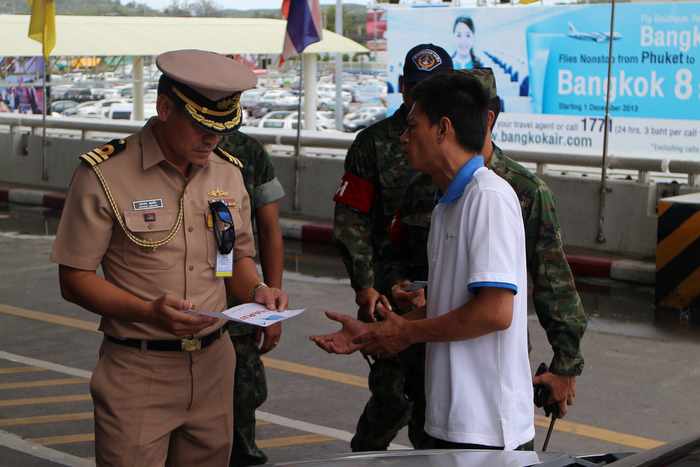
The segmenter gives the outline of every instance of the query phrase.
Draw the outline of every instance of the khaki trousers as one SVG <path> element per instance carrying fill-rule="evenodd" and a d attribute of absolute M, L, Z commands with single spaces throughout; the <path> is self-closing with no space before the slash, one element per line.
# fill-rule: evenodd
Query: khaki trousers
<path fill-rule="evenodd" d="M 94 403 L 96 462 L 98 466 L 132 467 L 177 466 L 228 466 L 232 443 L 233 410 L 232 397 L 235 362 L 235 353 L 228 335 L 224 334 L 205 349 L 192 352 L 143 351 L 103 340 L 98 362 L 90 382 L 90 389 Z"/>

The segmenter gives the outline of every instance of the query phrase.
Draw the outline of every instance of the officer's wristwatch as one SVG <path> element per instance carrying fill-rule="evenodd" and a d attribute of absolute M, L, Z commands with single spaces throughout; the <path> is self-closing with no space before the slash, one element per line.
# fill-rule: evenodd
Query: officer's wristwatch
<path fill-rule="evenodd" d="M 262 288 L 266 288 L 270 287 L 264 282 L 262 280 L 255 285 L 251 291 L 250 296 L 250 302 L 254 301 L 256 292 L 260 289 Z"/>

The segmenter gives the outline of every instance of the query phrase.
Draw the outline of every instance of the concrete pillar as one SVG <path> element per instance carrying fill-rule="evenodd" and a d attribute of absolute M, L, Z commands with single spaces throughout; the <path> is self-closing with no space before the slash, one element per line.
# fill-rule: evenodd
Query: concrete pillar
<path fill-rule="evenodd" d="M 133 87 L 132 97 L 133 103 L 132 120 L 144 120 L 144 85 L 143 81 L 144 65 L 143 57 L 139 56 L 135 56 L 133 59 L 132 71 Z"/>
<path fill-rule="evenodd" d="M 336 103 L 335 114 L 336 130 L 341 131 L 343 130 L 343 111 L 342 88 L 343 65 L 341 53 L 336 53 L 335 62 L 335 80 L 336 92 L 335 99 Z M 342 35 L 343 33 L 343 13 L 342 0 L 336 0 L 335 21 L 335 33 Z"/>
<path fill-rule="evenodd" d="M 304 126 L 304 130 L 316 130 L 317 86 L 317 54 L 304 54 L 303 63 L 304 102 L 303 110 Z"/>

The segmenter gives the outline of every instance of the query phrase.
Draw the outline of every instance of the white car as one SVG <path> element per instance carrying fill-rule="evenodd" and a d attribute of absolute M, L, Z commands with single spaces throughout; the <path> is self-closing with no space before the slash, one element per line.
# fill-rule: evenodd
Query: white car
<path fill-rule="evenodd" d="M 336 86 L 333 84 L 319 84 L 317 88 L 317 94 L 319 98 L 330 99 L 335 100 L 336 96 Z M 344 105 L 352 102 L 352 93 L 346 90 L 342 90 L 341 95 Z"/>
<path fill-rule="evenodd" d="M 290 109 L 298 106 L 298 97 L 288 91 L 282 90 L 271 90 L 266 92 L 259 100 L 259 106 L 271 109 Z"/>
<path fill-rule="evenodd" d="M 291 130 L 297 128 L 297 121 L 298 115 L 296 111 L 274 111 L 265 115 L 259 122 L 257 126 L 260 128 L 279 129 L 286 129 Z M 330 112 L 318 111 L 316 115 L 317 117 L 317 128 L 320 130 L 335 130 L 335 123 L 332 111 Z M 302 111 L 302 120 L 304 116 Z M 302 130 L 304 127 L 302 123 Z"/>
<path fill-rule="evenodd" d="M 261 118 L 257 126 L 261 128 L 282 129 L 291 129 L 291 123 L 287 126 L 285 126 L 285 120 L 294 112 L 290 111 L 274 111 L 268 113 Z"/>
<path fill-rule="evenodd" d="M 111 106 L 110 107 L 107 113 L 107 118 L 117 120 L 134 120 L 133 115 L 133 104 L 129 101 L 124 103 L 116 103 Z M 145 121 L 146 120 L 158 114 L 155 103 L 144 102 L 143 116 Z"/>

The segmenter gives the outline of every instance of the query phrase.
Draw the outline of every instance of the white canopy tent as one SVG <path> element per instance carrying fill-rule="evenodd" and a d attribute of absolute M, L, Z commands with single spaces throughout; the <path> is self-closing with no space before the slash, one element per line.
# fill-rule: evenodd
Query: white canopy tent
<path fill-rule="evenodd" d="M 273 19 L 232 18 L 120 17 L 56 16 L 57 40 L 52 56 L 134 56 L 135 105 L 134 114 L 142 116 L 143 76 L 143 56 L 154 56 L 169 50 L 184 49 L 202 49 L 228 54 L 281 54 L 285 31 L 286 21 Z M 324 30 L 322 41 L 311 45 L 305 50 L 304 77 L 314 78 L 305 80 L 305 127 L 311 129 L 315 128 L 316 81 L 317 53 L 354 53 L 369 52 L 365 47 L 343 36 Z M 27 37 L 27 33 L 30 17 L 26 15 L 0 15 L 0 56 L 41 56 L 41 45 Z"/>
<path fill-rule="evenodd" d="M 208 50 L 229 54 L 235 53 L 252 54 L 280 54 L 282 50 L 286 21 L 273 19 L 233 18 L 163 17 L 106 17 L 60 16 L 56 17 L 57 41 L 52 55 L 65 56 L 153 56 L 169 50 L 190 48 Z M 27 37 L 30 16 L 24 15 L 0 15 L 0 56 L 41 56 L 41 45 Z M 323 53 L 355 53 L 368 51 L 365 47 L 340 35 L 324 30 L 322 41 L 308 47 L 305 52 L 310 54 Z"/>

